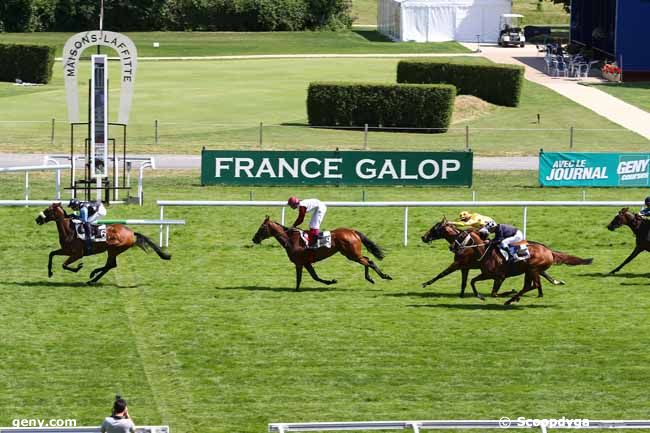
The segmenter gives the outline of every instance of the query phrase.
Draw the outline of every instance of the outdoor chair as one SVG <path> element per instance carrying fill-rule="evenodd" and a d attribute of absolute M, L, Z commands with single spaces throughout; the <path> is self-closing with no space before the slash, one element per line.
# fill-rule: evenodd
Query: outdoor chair
<path fill-rule="evenodd" d="M 560 56 L 553 61 L 553 76 L 559 77 L 561 73 L 564 77 L 568 77 L 568 67 L 565 61 Z"/>

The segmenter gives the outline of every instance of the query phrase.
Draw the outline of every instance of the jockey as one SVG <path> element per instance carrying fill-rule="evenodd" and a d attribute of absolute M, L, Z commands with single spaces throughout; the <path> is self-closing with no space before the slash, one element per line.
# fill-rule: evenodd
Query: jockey
<path fill-rule="evenodd" d="M 506 224 L 501 224 L 489 223 L 478 232 L 485 231 L 490 233 L 494 233 L 496 237 L 491 241 L 494 243 L 498 243 L 503 256 L 510 261 L 514 260 L 515 256 L 516 246 L 510 246 L 514 243 L 524 240 L 524 237 L 522 231 L 513 226 Z"/>
<path fill-rule="evenodd" d="M 645 198 L 645 207 L 644 207 L 640 210 L 639 215 L 640 215 L 646 219 L 650 219 L 650 196 L 649 196 Z"/>
<path fill-rule="evenodd" d="M 102 217 L 106 216 L 107 212 L 106 209 L 101 201 L 96 201 L 82 202 L 75 198 L 72 198 L 69 203 L 69 207 L 76 211 L 79 211 L 79 218 L 83 225 L 85 237 L 85 255 L 90 255 L 92 251 L 91 226 L 94 223 Z"/>
<path fill-rule="evenodd" d="M 451 222 L 450 223 L 460 230 L 473 229 L 481 229 L 486 226 L 489 222 L 496 223 L 492 218 L 482 215 L 478 213 L 473 213 L 466 211 L 462 211 L 459 215 L 459 221 Z"/>
<path fill-rule="evenodd" d="M 326 204 L 317 199 L 311 199 L 299 200 L 296 196 L 291 196 L 288 200 L 288 205 L 293 209 L 298 209 L 299 213 L 292 227 L 292 228 L 296 228 L 302 223 L 307 212 L 312 212 L 311 220 L 309 224 L 308 241 L 308 247 L 313 248 L 316 244 L 317 239 L 320 232 L 320 227 L 327 210 Z"/>

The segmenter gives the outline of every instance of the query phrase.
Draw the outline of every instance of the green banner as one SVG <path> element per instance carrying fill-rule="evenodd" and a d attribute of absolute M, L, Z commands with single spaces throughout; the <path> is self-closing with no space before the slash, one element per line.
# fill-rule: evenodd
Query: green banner
<path fill-rule="evenodd" d="M 650 185 L 650 153 L 549 153 L 541 152 L 539 160 L 539 181 L 541 186 L 596 187 L 642 187 Z"/>
<path fill-rule="evenodd" d="M 472 182 L 473 156 L 472 152 L 372 152 L 350 151 L 331 152 L 315 151 L 220 151 L 203 150 L 202 155 L 201 181 L 203 185 L 216 184 L 241 185 L 407 185 L 422 186 L 426 185 L 471 186 Z"/>

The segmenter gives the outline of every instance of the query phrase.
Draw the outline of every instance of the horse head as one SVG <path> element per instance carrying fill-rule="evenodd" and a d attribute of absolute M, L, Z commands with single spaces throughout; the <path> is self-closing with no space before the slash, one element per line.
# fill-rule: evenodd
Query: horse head
<path fill-rule="evenodd" d="M 271 222 L 270 217 L 267 215 L 252 239 L 255 244 L 260 244 L 264 240 L 270 237 L 271 235 L 270 227 L 269 226 Z"/>
<path fill-rule="evenodd" d="M 53 221 L 65 217 L 66 213 L 62 206 L 60 202 L 55 202 L 39 214 L 35 220 L 37 224 L 42 225 L 50 221 Z"/>
<path fill-rule="evenodd" d="M 421 237 L 422 241 L 425 243 L 429 243 L 433 241 L 433 240 L 444 239 L 458 235 L 461 232 L 453 226 L 454 225 L 449 224 L 447 218 L 443 217 L 442 221 L 438 222 Z"/>
<path fill-rule="evenodd" d="M 627 208 L 622 208 L 607 226 L 607 230 L 613 231 L 620 227 L 624 225 L 630 225 L 637 217 L 629 211 L 629 208 L 625 207 Z"/>

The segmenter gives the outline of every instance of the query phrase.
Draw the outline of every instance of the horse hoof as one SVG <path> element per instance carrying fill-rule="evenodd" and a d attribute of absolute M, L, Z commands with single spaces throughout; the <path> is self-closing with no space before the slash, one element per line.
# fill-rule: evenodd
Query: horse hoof
<path fill-rule="evenodd" d="M 51 278 L 53 276 L 53 272 L 48 272 L 48 278 Z"/>
<path fill-rule="evenodd" d="M 477 296 L 478 298 L 479 299 L 482 301 L 485 301 L 485 297 L 481 295 Z"/>
<path fill-rule="evenodd" d="M 393 279 L 390 275 L 386 275 L 385 279 L 389 280 L 393 280 Z"/>
<path fill-rule="evenodd" d="M 334 279 L 330 281 L 329 284 L 329 285 L 336 284 L 338 281 L 335 279 Z"/>
<path fill-rule="evenodd" d="M 421 286 L 423 288 L 425 288 L 429 285 L 426 283 L 422 283 Z"/>

